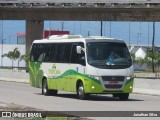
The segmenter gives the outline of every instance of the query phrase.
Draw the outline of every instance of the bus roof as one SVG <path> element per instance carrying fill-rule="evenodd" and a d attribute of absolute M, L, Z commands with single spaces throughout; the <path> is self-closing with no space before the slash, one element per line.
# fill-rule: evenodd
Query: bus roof
<path fill-rule="evenodd" d="M 50 38 L 38 40 L 34 40 L 33 43 L 55 43 L 70 42 L 85 42 L 83 43 L 90 42 L 111 42 L 120 43 L 124 43 L 124 41 L 119 39 L 111 38 L 107 38 L 103 36 L 90 36 L 86 38 L 84 38 L 80 35 L 53 35 L 49 37 Z"/>

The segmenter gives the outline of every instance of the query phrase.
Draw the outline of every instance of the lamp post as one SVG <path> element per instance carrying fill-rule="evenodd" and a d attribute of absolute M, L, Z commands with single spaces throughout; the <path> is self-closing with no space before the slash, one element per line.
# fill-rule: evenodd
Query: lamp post
<path fill-rule="evenodd" d="M 148 49 L 149 47 L 149 40 L 150 34 L 149 36 L 150 33 L 149 28 L 150 30 L 149 21 L 148 23 Z"/>
<path fill-rule="evenodd" d="M 139 44 L 140 39 L 141 41 L 141 35 L 144 33 L 137 33 L 137 47 Z"/>
<path fill-rule="evenodd" d="M 11 44 L 12 37 L 15 37 L 15 34 L 10 34 L 8 38 L 9 40 L 8 39 L 8 44 Z M 7 43 L 7 42 L 6 41 L 6 43 Z"/>
<path fill-rule="evenodd" d="M 3 44 L 5 43 L 5 39 L 2 38 L 1 51 L 1 67 L 3 67 L 3 56 L 2 58 L 3 52 Z"/>
<path fill-rule="evenodd" d="M 130 46 L 130 21 L 129 23 L 129 48 Z"/>
<path fill-rule="evenodd" d="M 110 39 L 111 37 L 111 20 L 110 22 Z"/>
<path fill-rule="evenodd" d="M 103 35 L 103 21 L 101 19 L 101 33 L 100 31 L 102 37 Z"/>

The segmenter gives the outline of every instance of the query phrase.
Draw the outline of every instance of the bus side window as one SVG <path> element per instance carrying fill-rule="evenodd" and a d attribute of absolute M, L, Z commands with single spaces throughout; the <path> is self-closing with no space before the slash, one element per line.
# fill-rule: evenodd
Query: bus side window
<path fill-rule="evenodd" d="M 81 54 L 78 54 L 76 48 L 77 44 L 75 45 L 73 45 L 72 48 L 71 61 L 71 63 L 76 63 L 81 64 L 85 66 L 85 55 L 83 51 L 82 52 Z M 78 44 L 83 47 L 85 46 L 80 44 Z"/>
<path fill-rule="evenodd" d="M 45 54 L 44 53 L 44 48 L 45 50 L 44 46 L 45 48 L 44 44 L 39 44 L 38 47 L 37 54 L 38 62 L 42 62 L 44 58 Z"/>
<path fill-rule="evenodd" d="M 63 60 L 63 55 L 64 51 L 65 43 L 61 43 L 58 45 L 58 49 L 57 53 L 58 53 L 56 57 L 56 62 L 57 62 L 61 63 Z"/>
<path fill-rule="evenodd" d="M 34 62 L 37 54 L 36 53 L 36 46 L 37 45 L 33 44 L 30 57 L 30 61 Z"/>
<path fill-rule="evenodd" d="M 63 57 L 63 62 L 66 63 L 70 63 L 70 61 L 71 55 L 70 57 L 71 53 L 72 43 L 66 43 L 65 46 Z"/>
<path fill-rule="evenodd" d="M 51 47 L 50 58 L 50 62 L 56 62 L 56 56 L 58 48 L 58 44 L 52 44 Z"/>
<path fill-rule="evenodd" d="M 43 61 L 46 62 L 50 62 L 50 53 L 51 49 L 50 51 L 51 47 L 51 44 L 45 44 L 44 51 L 44 57 Z"/>
<path fill-rule="evenodd" d="M 33 44 L 33 46 L 31 52 L 31 61 L 33 62 L 37 62 L 39 58 L 40 54 L 39 48 L 40 44 Z"/>

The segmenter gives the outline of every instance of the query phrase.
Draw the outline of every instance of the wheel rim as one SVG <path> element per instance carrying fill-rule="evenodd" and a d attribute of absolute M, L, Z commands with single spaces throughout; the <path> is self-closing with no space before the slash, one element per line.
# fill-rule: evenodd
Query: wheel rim
<path fill-rule="evenodd" d="M 82 97 L 83 95 L 83 87 L 81 85 L 78 90 L 79 97 Z"/>
<path fill-rule="evenodd" d="M 43 94 L 46 94 L 47 89 L 46 88 L 46 82 L 44 80 L 43 85 Z"/>

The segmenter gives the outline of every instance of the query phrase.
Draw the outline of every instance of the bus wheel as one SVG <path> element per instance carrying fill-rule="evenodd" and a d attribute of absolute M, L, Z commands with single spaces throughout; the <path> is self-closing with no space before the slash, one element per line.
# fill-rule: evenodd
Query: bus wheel
<path fill-rule="evenodd" d="M 77 95 L 79 99 L 84 100 L 87 98 L 88 94 L 87 95 L 84 91 L 84 87 L 82 82 L 80 82 L 77 89 Z"/>
<path fill-rule="evenodd" d="M 119 94 L 119 99 L 123 101 L 124 101 L 128 100 L 129 96 L 129 93 L 121 93 L 123 94 Z"/>
<path fill-rule="evenodd" d="M 42 94 L 47 96 L 48 95 L 57 95 L 58 90 L 48 90 L 47 80 L 45 79 L 44 78 L 42 85 Z"/>
<path fill-rule="evenodd" d="M 119 94 L 115 93 L 111 95 L 113 95 L 113 97 L 119 97 Z"/>
<path fill-rule="evenodd" d="M 42 94 L 47 96 L 48 95 L 49 95 L 48 85 L 47 84 L 47 80 L 45 78 L 42 83 Z"/>
<path fill-rule="evenodd" d="M 57 95 L 58 91 L 59 90 L 49 90 L 49 94 L 53 95 Z"/>

